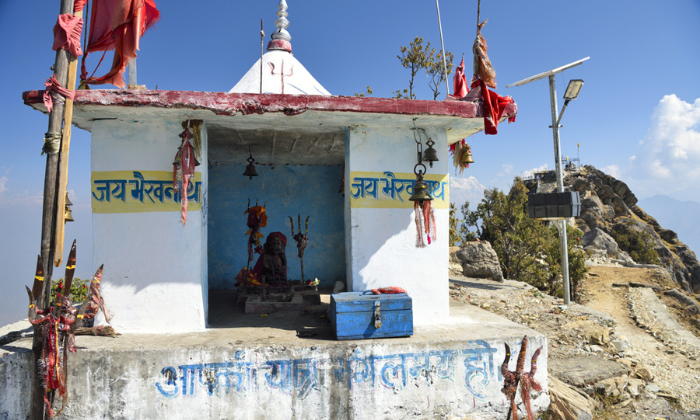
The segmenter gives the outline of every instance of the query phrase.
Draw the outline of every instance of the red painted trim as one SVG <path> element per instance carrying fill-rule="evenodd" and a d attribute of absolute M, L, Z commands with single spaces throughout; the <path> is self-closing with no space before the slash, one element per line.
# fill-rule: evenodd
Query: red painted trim
<path fill-rule="evenodd" d="M 290 42 L 285 40 L 279 39 L 273 39 L 268 43 L 267 47 L 267 51 L 276 50 L 282 50 L 286 51 L 290 53 L 292 52 L 292 47 Z"/>
<path fill-rule="evenodd" d="M 184 91 L 95 89 L 95 90 L 77 90 L 74 102 L 75 106 L 84 105 L 171 108 L 207 109 L 218 115 L 234 115 L 239 112 L 244 115 L 256 113 L 280 112 L 289 115 L 296 115 L 307 111 L 344 112 L 413 115 L 425 115 L 470 118 L 483 118 L 482 102 L 444 101 L 419 100 L 361 97 L 301 95 L 260 94 L 232 94 L 220 92 L 202 92 Z M 22 96 L 26 105 L 42 103 L 43 90 L 24 92 Z M 517 104 L 513 103 L 508 105 L 503 115 L 504 119 L 517 114 Z"/>

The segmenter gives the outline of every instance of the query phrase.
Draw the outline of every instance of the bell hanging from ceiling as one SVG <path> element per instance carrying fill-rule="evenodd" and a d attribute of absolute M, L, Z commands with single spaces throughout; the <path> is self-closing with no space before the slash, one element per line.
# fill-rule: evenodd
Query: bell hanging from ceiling
<path fill-rule="evenodd" d="M 433 167 L 433 162 L 439 161 L 438 157 L 437 156 L 437 151 L 433 148 L 434 142 L 429 138 L 426 144 L 427 144 L 428 148 L 423 153 L 422 160 L 425 161 L 429 162 L 430 167 Z"/>
<path fill-rule="evenodd" d="M 427 201 L 432 201 L 433 199 L 429 192 L 429 188 L 427 184 L 423 181 L 422 176 L 419 175 L 413 186 L 413 192 L 409 200 L 412 201 L 416 201 L 420 202 Z"/>
<path fill-rule="evenodd" d="M 249 158 L 247 158 L 248 164 L 243 175 L 244 176 L 248 176 L 251 181 L 253 176 L 258 176 L 254 163 L 255 161 L 249 149 Z"/>
<path fill-rule="evenodd" d="M 474 161 L 472 157 L 472 154 L 470 149 L 467 149 L 466 153 L 462 153 L 461 156 L 460 163 L 472 164 Z"/>
<path fill-rule="evenodd" d="M 74 222 L 74 218 L 72 216 L 71 206 L 74 204 L 69 200 L 68 193 L 66 190 L 65 204 L 64 221 L 67 222 Z"/>

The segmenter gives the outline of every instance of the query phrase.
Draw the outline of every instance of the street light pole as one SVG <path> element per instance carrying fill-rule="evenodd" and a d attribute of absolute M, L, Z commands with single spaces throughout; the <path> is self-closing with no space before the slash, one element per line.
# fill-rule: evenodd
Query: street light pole
<path fill-rule="evenodd" d="M 559 120 L 556 94 L 555 77 L 553 73 L 549 77 L 550 97 L 552 122 L 554 149 L 557 186 L 557 192 L 561 193 L 564 192 L 563 185 L 560 144 L 559 127 Z M 561 255 L 561 261 L 564 290 L 564 304 L 570 305 L 570 285 L 568 261 L 568 249 L 566 229 L 567 219 L 555 221 L 559 231 Z"/>
<path fill-rule="evenodd" d="M 559 129 L 559 123 L 569 101 L 576 98 L 583 83 L 582 80 L 571 81 L 576 83 L 570 83 L 565 94 L 565 103 L 560 116 L 558 116 L 555 81 L 555 75 L 565 70 L 580 65 L 591 57 L 587 57 L 582 59 L 554 69 L 541 73 L 506 86 L 506 88 L 513 86 L 519 86 L 548 77 L 549 79 L 551 110 L 554 147 L 555 155 L 555 164 L 557 183 L 557 193 L 563 193 L 563 181 L 562 174 Z M 570 305 L 570 285 L 568 261 L 568 250 L 566 229 L 567 219 L 555 221 L 559 231 L 560 239 L 561 261 L 564 289 L 564 301 L 566 305 Z"/>

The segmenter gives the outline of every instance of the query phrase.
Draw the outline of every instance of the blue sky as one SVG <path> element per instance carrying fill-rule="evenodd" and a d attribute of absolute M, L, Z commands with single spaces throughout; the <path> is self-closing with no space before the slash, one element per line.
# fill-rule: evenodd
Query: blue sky
<path fill-rule="evenodd" d="M 568 106 L 561 133 L 563 155 L 575 157 L 578 142 L 582 163 L 593 165 L 625 181 L 640 198 L 664 193 L 682 201 L 700 201 L 700 85 L 697 79 L 700 62 L 700 2 L 693 0 L 619 2 L 592 0 L 587 2 L 482 0 L 481 17 L 490 19 L 483 31 L 497 75 L 499 94 L 512 96 L 520 107 L 516 123 L 500 125 L 498 136 L 475 135 L 470 141 L 476 162 L 453 187 L 453 197 L 474 199 L 474 188 L 485 187 L 507 188 L 513 177 L 521 172 L 554 164 L 547 80 L 505 89 L 508 84 L 588 56 L 592 59 L 557 76 L 559 98 L 571 78 L 586 80 L 578 100 Z M 0 112 L 5 117 L 0 158 L 0 288 L 0 325 L 22 316 L 25 307 L 23 285 L 30 284 L 40 243 L 41 199 L 46 158 L 39 153 L 48 118 L 21 103 L 22 91 L 41 89 L 53 63 L 52 30 L 58 11 L 59 1 L 0 1 L 0 38 L 5 40 L 5 59 L 0 61 L 0 74 L 4 83 Z M 351 1 L 287 0 L 294 54 L 323 86 L 335 95 L 352 95 L 371 86 L 376 97 L 390 97 L 392 91 L 407 88 L 409 75 L 396 58 L 400 47 L 421 35 L 439 49 L 439 35 L 434 0 L 357 0 Z M 277 0 L 192 2 L 181 0 L 156 1 L 162 16 L 158 25 L 142 39 L 138 62 L 138 82 L 152 89 L 210 91 L 228 91 L 258 59 L 260 50 L 259 25 L 264 18 L 266 41 L 273 30 Z M 76 221 L 67 227 L 66 240 L 79 239 L 78 277 L 89 277 L 92 267 L 89 199 L 90 149 L 89 133 L 74 129 L 70 159 L 69 187 Z M 477 1 L 440 1 L 445 47 L 459 59 L 464 52 L 469 70 L 475 30 Z M 425 77 L 420 74 L 416 83 L 419 100 L 432 98 Z M 96 53 L 88 65 L 90 72 L 96 63 Z M 54 272 L 61 277 L 63 266 Z"/>

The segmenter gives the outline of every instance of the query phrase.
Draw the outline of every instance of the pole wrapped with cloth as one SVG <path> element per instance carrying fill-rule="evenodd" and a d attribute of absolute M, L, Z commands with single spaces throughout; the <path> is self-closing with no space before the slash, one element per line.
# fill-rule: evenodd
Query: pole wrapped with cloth
<path fill-rule="evenodd" d="M 140 37 L 144 35 L 146 31 L 154 26 L 160 15 L 153 0 L 93 0 L 87 47 L 82 60 L 81 73 L 81 85 L 112 84 L 123 89 L 125 85 L 122 75 L 130 59 L 137 57 L 136 52 L 139 48 Z M 88 77 L 85 61 L 90 52 L 115 50 L 112 66 L 108 73 L 100 77 Z"/>
<path fill-rule="evenodd" d="M 55 52 L 60 48 L 67 50 L 73 56 L 77 57 L 83 54 L 80 44 L 80 40 L 84 23 L 82 17 L 69 13 L 65 13 L 58 16 L 57 22 L 53 29 L 54 37 L 54 43 L 52 48 Z M 74 12 L 81 12 L 83 9 L 87 0 L 77 0 L 74 4 Z"/>

